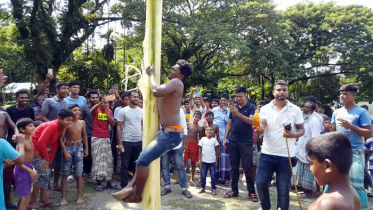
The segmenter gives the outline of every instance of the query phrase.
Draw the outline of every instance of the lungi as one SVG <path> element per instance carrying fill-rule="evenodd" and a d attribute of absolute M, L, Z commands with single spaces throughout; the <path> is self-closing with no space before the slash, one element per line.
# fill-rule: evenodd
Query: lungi
<path fill-rule="evenodd" d="M 368 201 L 367 194 L 364 187 L 364 170 L 365 162 L 364 164 L 365 154 L 365 149 L 353 149 L 353 161 L 350 170 L 349 174 L 350 182 L 351 186 L 356 190 L 360 199 L 361 205 L 361 209 L 363 210 L 368 208 Z"/>
<path fill-rule="evenodd" d="M 113 159 L 111 147 L 110 140 L 109 138 L 101 138 L 93 137 L 91 138 L 92 146 L 92 159 L 93 163 L 92 170 L 92 179 L 94 179 L 100 181 L 104 180 L 109 181 L 113 180 L 112 179 L 113 173 Z"/>
<path fill-rule="evenodd" d="M 298 161 L 297 176 L 297 183 L 301 185 L 302 187 L 303 188 L 307 190 L 313 190 L 313 188 L 314 176 L 310 170 L 310 164 L 308 163 L 303 163 L 302 161 Z"/>

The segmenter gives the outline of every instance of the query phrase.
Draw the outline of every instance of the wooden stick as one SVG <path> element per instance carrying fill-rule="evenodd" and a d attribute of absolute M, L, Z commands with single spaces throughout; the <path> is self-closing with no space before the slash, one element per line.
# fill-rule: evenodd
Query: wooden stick
<path fill-rule="evenodd" d="M 286 141 L 286 145 L 288 154 L 288 158 L 290 166 L 292 177 L 294 183 L 296 195 L 297 195 L 297 199 L 299 204 L 300 210 L 302 210 L 302 207 L 300 197 L 298 191 L 295 177 L 293 172 L 293 168 L 290 155 L 288 144 L 288 140 L 287 137 L 285 137 Z"/>

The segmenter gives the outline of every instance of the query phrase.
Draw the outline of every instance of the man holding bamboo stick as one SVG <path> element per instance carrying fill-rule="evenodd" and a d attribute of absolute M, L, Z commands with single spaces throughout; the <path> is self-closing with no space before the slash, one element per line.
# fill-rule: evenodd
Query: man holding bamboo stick
<path fill-rule="evenodd" d="M 289 159 L 294 167 L 296 162 L 295 155 L 295 143 L 296 139 L 304 135 L 303 114 L 301 109 L 287 100 L 289 93 L 289 85 L 284 81 L 280 80 L 274 84 L 273 91 L 273 95 L 275 99 L 268 104 L 262 107 L 260 111 L 260 131 L 256 131 L 259 133 L 264 133 L 263 143 L 256 180 L 257 188 L 262 209 L 267 210 L 271 209 L 270 197 L 269 195 L 268 184 L 271 180 L 273 173 L 276 172 L 277 198 L 277 208 L 284 209 L 289 209 L 289 205 L 290 199 L 289 194 L 290 186 L 290 182 L 292 175 Z M 284 125 L 291 124 L 287 130 Z"/>
<path fill-rule="evenodd" d="M 137 167 L 135 175 L 125 188 L 118 192 L 113 194 L 114 199 L 121 200 L 127 203 L 138 203 L 142 201 L 142 194 L 144 187 L 149 175 L 149 165 L 163 154 L 171 150 L 179 144 L 183 138 L 183 129 L 180 123 L 180 105 L 184 88 L 184 82 L 186 78 L 192 74 L 192 69 L 188 62 L 184 60 L 179 60 L 172 68 L 169 74 L 170 81 L 161 85 L 157 85 L 155 75 L 155 71 L 154 67 L 148 67 L 145 72 L 150 76 L 151 90 L 154 96 L 158 98 L 158 107 L 160 122 L 162 128 L 154 140 L 145 147 L 141 153 L 137 161 Z"/>

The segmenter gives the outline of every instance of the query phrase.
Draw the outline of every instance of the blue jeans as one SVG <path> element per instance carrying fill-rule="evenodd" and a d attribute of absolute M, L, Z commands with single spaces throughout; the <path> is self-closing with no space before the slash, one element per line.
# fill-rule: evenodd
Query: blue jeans
<path fill-rule="evenodd" d="M 269 193 L 268 184 L 271 180 L 274 172 L 276 172 L 277 199 L 278 199 L 277 209 L 280 208 L 284 210 L 289 209 L 289 203 L 290 201 L 289 194 L 291 178 L 292 175 L 289 162 L 288 157 L 284 157 L 264 154 L 262 153 L 260 158 L 259 163 L 258 171 L 256 177 L 256 182 L 259 198 L 261 202 L 261 206 L 263 210 L 267 210 L 271 209 L 270 197 Z M 296 163 L 296 159 L 292 157 L 292 163 L 294 167 Z"/>
<path fill-rule="evenodd" d="M 180 185 L 183 191 L 187 190 L 186 177 L 186 173 L 184 165 L 183 156 L 183 150 L 184 149 L 180 148 L 178 149 L 169 151 L 163 155 L 162 155 L 161 159 L 162 175 L 165 187 L 166 188 L 170 189 L 171 188 L 170 175 L 170 161 L 173 163 L 174 167 L 177 171 Z"/>
<path fill-rule="evenodd" d="M 137 161 L 137 166 L 147 167 L 155 160 L 160 157 L 167 152 L 172 150 L 172 149 L 178 145 L 179 145 L 183 138 L 184 133 L 173 132 L 169 132 L 162 130 L 160 131 L 159 131 L 155 139 L 146 146 L 141 153 Z"/>
<path fill-rule="evenodd" d="M 73 167 L 74 175 L 75 177 L 79 177 L 82 176 L 83 170 L 83 144 L 79 144 L 81 145 L 71 146 L 65 146 L 67 151 L 71 155 L 71 159 L 69 161 L 65 159 L 65 156 L 63 156 L 62 165 L 62 169 L 61 171 L 63 176 L 67 176 L 71 175 L 71 170 Z"/>
<path fill-rule="evenodd" d="M 213 190 L 216 189 L 216 172 L 215 163 L 208 163 L 202 162 L 201 180 L 201 188 L 205 188 L 206 187 L 206 183 L 207 171 L 209 170 L 211 178 L 211 187 Z"/>

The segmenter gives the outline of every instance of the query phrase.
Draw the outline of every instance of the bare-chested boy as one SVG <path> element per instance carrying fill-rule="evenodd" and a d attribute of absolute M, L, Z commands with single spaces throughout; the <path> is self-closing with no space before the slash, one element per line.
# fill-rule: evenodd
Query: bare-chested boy
<path fill-rule="evenodd" d="M 8 113 L 0 109 L 0 138 L 8 139 L 6 137 L 8 131 L 8 127 L 9 128 L 13 130 L 14 130 L 15 126 Z M 2 103 L 2 98 L 0 98 L 0 103 Z"/>
<path fill-rule="evenodd" d="M 141 197 L 144 187 L 149 175 L 149 164 L 158 158 L 163 154 L 171 150 L 181 142 L 183 138 L 183 129 L 180 123 L 180 107 L 184 86 L 183 82 L 188 76 L 192 74 L 192 69 L 188 62 L 184 60 L 179 60 L 172 68 L 169 74 L 170 82 L 160 85 L 158 85 L 155 78 L 155 71 L 154 67 L 148 67 L 146 71 L 150 77 L 151 87 L 154 97 L 158 97 L 158 107 L 160 122 L 162 129 L 155 139 L 144 148 L 137 161 L 137 168 L 134 176 L 127 186 L 120 191 L 112 195 L 118 200 L 122 200 L 127 203 L 138 203 L 142 201 L 142 197 Z"/>
<path fill-rule="evenodd" d="M 20 133 L 24 135 L 24 141 L 25 161 L 23 165 L 19 167 L 20 166 L 15 166 L 14 170 L 14 174 L 16 189 L 16 194 L 20 199 L 17 205 L 16 209 L 21 210 L 26 210 L 28 203 L 29 203 L 32 184 L 32 180 L 38 178 L 37 172 L 33 170 L 32 163 L 34 156 L 34 146 L 31 139 L 31 135 L 33 135 L 35 131 L 35 126 L 33 120 L 29 118 L 22 118 L 18 120 L 16 126 Z M 16 146 L 17 151 L 19 151 L 19 145 Z"/>
<path fill-rule="evenodd" d="M 60 140 L 60 145 L 63 151 L 62 173 L 61 188 L 62 193 L 61 206 L 67 206 L 66 193 L 67 177 L 71 174 L 71 170 L 73 166 L 73 168 L 75 177 L 78 190 L 77 195 L 77 199 L 76 204 L 79 205 L 83 204 L 82 193 L 82 184 L 83 162 L 83 157 L 88 157 L 88 147 L 85 147 L 83 156 L 83 142 L 82 139 L 84 140 L 84 145 L 88 145 L 85 121 L 80 119 L 81 113 L 79 105 L 75 104 L 69 106 L 68 109 L 72 111 L 74 115 L 73 119 L 73 123 L 66 129 L 65 138 L 64 142 L 64 135 L 61 135 Z"/>
<path fill-rule="evenodd" d="M 319 185 L 327 185 L 327 190 L 315 201 L 309 206 L 308 210 L 322 210 L 327 209 L 350 210 L 357 210 L 361 209 L 360 200 L 356 190 L 350 185 L 349 178 L 349 173 L 352 162 L 352 147 L 349 139 L 344 134 L 333 132 L 318 136 L 309 141 L 306 146 L 306 150 L 311 167 L 309 168 L 314 175 Z"/>
<path fill-rule="evenodd" d="M 201 137 L 202 128 L 198 125 L 198 123 L 202 117 L 202 113 L 199 111 L 195 111 L 193 117 L 193 121 L 188 122 L 187 126 L 188 128 L 188 135 L 184 138 L 187 142 L 187 148 L 185 152 L 184 153 L 184 163 L 185 167 L 189 167 L 187 165 L 188 159 L 191 159 L 191 164 L 192 168 L 191 173 L 190 185 L 195 186 L 194 179 L 196 167 L 196 163 L 200 162 L 199 161 L 199 148 L 198 144 L 199 140 Z M 186 170 L 189 171 L 189 169 Z"/>

